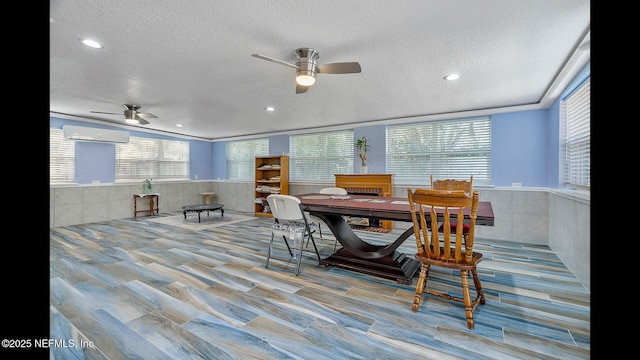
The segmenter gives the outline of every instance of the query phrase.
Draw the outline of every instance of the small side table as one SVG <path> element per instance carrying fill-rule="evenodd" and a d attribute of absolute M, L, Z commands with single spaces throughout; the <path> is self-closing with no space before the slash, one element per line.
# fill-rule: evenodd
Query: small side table
<path fill-rule="evenodd" d="M 216 192 L 201 192 L 200 195 L 204 195 L 205 197 L 205 204 L 211 204 L 211 196 L 216 194 L 214 193 Z"/>
<path fill-rule="evenodd" d="M 142 212 L 148 212 L 149 217 L 150 216 L 155 214 L 156 216 L 159 212 L 159 193 L 153 193 L 149 194 L 133 194 L 134 212 L 134 217 L 137 217 L 137 213 Z M 149 197 L 149 210 L 137 210 L 137 198 L 144 198 Z M 153 203 L 155 198 L 155 204 Z"/>

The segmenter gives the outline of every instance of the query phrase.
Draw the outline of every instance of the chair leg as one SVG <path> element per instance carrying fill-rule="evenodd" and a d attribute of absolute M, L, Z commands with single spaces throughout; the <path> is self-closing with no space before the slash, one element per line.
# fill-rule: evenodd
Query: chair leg
<path fill-rule="evenodd" d="M 268 250 L 267 256 L 266 263 L 265 267 L 268 268 L 270 257 L 272 253 L 272 250 L 274 235 L 272 231 L 271 235 Z"/>
<path fill-rule="evenodd" d="M 299 274 L 302 256 L 303 249 L 304 243 L 304 232 L 301 240 L 300 238 L 300 243 L 298 249 L 296 249 L 297 253 L 297 259 L 296 264 L 295 275 L 298 276 Z"/>
<path fill-rule="evenodd" d="M 308 235 L 308 241 L 309 239 L 312 243 L 318 260 L 319 265 L 321 260 L 318 249 L 314 240 L 311 232 L 309 232 Z"/>
<path fill-rule="evenodd" d="M 468 278 L 468 270 L 461 270 L 461 276 L 463 295 L 464 299 L 465 312 L 467 321 L 467 325 L 469 329 L 473 330 L 474 326 L 473 311 L 474 311 L 473 304 L 470 294 Z"/>
<path fill-rule="evenodd" d="M 321 227 L 320 222 L 317 222 L 318 232 L 319 230 L 320 239 L 323 239 Z M 307 237 L 307 241 L 305 247 L 305 248 L 308 247 L 309 243 L 309 239 Z"/>
<path fill-rule="evenodd" d="M 287 237 L 283 235 L 283 237 L 282 235 L 285 244 L 289 252 L 290 256 L 293 256 L 294 255 L 288 242 L 286 238 Z"/>
<path fill-rule="evenodd" d="M 430 266 L 426 264 L 421 264 L 421 268 L 419 278 L 416 287 L 416 289 L 413 301 L 412 309 L 413 313 L 418 311 L 422 295 L 423 294 Z"/>
<path fill-rule="evenodd" d="M 482 289 L 482 286 L 478 276 L 477 271 L 476 269 L 471 270 L 473 278 L 475 287 L 479 301 L 479 303 L 484 305 L 485 304 L 485 300 L 484 293 Z"/>

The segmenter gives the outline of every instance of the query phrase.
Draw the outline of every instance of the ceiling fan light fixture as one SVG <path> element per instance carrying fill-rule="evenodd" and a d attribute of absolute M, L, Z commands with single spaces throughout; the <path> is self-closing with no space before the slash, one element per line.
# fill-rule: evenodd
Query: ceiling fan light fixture
<path fill-rule="evenodd" d="M 136 116 L 135 111 L 131 110 L 126 110 L 124 111 L 125 115 L 125 122 L 129 124 L 139 124 L 139 121 Z"/>
<path fill-rule="evenodd" d="M 296 69 L 296 94 L 306 93 L 309 87 L 315 84 L 317 74 L 321 73 L 332 74 L 352 74 L 361 72 L 360 64 L 356 62 L 343 62 L 318 65 L 317 62 L 319 55 L 318 51 L 312 48 L 298 48 L 293 53 L 297 60 L 295 64 L 273 58 L 259 54 L 252 54 L 252 56 L 261 59 L 291 67 Z"/>
<path fill-rule="evenodd" d="M 302 86 L 310 86 L 314 84 L 316 80 L 311 71 L 300 71 L 297 73 L 296 80 L 297 84 L 298 84 Z"/>

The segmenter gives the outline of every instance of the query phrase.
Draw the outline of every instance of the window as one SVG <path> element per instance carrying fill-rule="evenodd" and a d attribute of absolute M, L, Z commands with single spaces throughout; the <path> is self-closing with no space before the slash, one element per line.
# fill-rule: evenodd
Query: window
<path fill-rule="evenodd" d="M 560 184 L 569 187 L 585 189 L 590 189 L 590 76 L 574 91 L 570 94 L 561 102 L 560 127 Z"/>
<path fill-rule="evenodd" d="M 295 181 L 314 180 L 335 180 L 334 174 L 345 173 L 353 173 L 354 165 L 354 135 L 352 130 L 340 131 L 322 133 L 291 136 L 290 141 L 290 180 Z"/>
<path fill-rule="evenodd" d="M 474 185 L 491 185 L 491 122 L 489 117 L 469 119 L 438 121 L 416 124 L 393 126 L 387 126 L 387 143 L 386 147 L 387 155 L 387 172 L 395 175 L 394 179 L 396 183 L 413 184 L 428 184 L 429 174 L 436 178 L 467 178 L 473 175 Z"/>
<path fill-rule="evenodd" d="M 62 129 L 50 128 L 50 159 L 49 163 L 50 169 L 50 184 L 65 184 L 74 183 L 75 179 L 75 142 L 64 138 Z"/>
<path fill-rule="evenodd" d="M 253 180 L 255 176 L 255 156 L 265 156 L 269 155 L 269 141 L 266 139 L 256 139 L 252 140 L 228 142 L 227 145 L 227 173 L 229 179 L 244 180 Z"/>
<path fill-rule="evenodd" d="M 128 144 L 116 144 L 116 181 L 128 181 L 149 179 L 158 180 L 183 180 L 189 178 L 189 141 L 183 141 L 169 140 L 138 137 L 131 136 Z"/>

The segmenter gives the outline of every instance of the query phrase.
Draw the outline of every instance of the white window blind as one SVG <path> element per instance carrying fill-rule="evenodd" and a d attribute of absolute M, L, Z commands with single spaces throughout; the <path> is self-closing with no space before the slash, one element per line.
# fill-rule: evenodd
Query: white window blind
<path fill-rule="evenodd" d="M 74 183 L 75 179 L 75 142 L 64 138 L 62 129 L 50 128 L 50 159 L 49 163 L 50 169 L 50 183 L 55 184 L 70 183 Z"/>
<path fill-rule="evenodd" d="M 269 142 L 267 138 L 262 139 L 258 139 L 239 141 L 227 142 L 227 169 L 228 179 L 245 180 L 253 180 L 255 176 L 255 157 L 260 156 L 269 156 Z"/>
<path fill-rule="evenodd" d="M 116 181 L 128 181 L 149 179 L 158 180 L 183 180 L 189 178 L 189 141 L 183 141 L 136 137 L 131 136 L 128 144 L 116 144 Z"/>
<path fill-rule="evenodd" d="M 334 174 L 341 173 L 353 173 L 354 165 L 354 135 L 352 130 L 339 131 L 290 136 L 290 180 L 295 181 L 314 180 L 335 180 Z"/>
<path fill-rule="evenodd" d="M 560 160 L 560 183 L 568 187 L 573 187 L 585 189 L 590 189 L 590 77 L 582 84 L 561 103 Z"/>
<path fill-rule="evenodd" d="M 482 117 L 470 119 L 435 121 L 425 123 L 394 126 L 387 126 L 387 143 L 386 147 L 387 157 L 387 173 L 395 174 L 394 179 L 395 183 L 414 184 L 428 184 L 430 174 L 435 178 L 468 178 L 473 175 L 474 185 L 491 185 L 491 121 L 489 117 Z"/>

